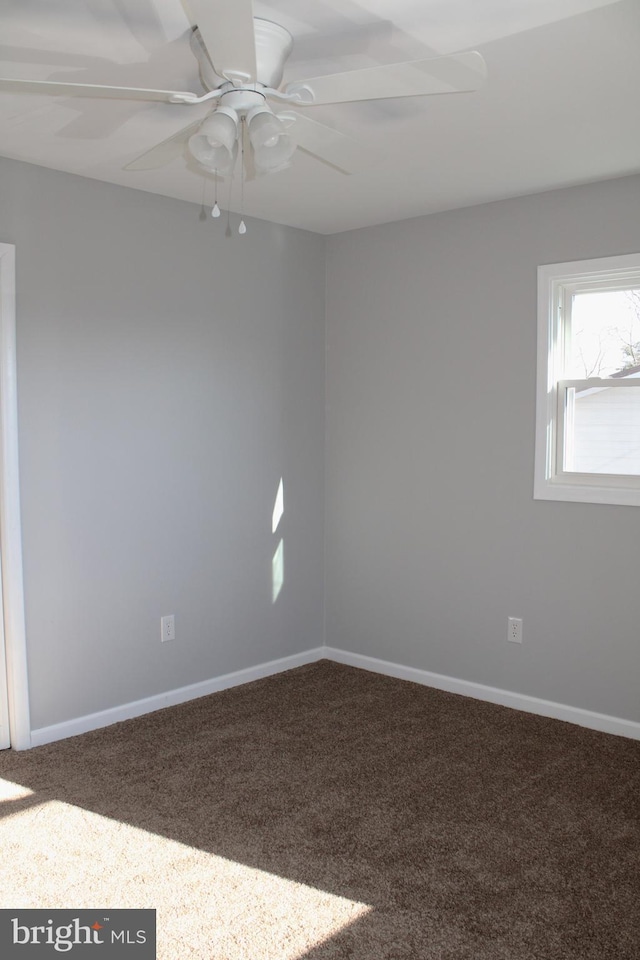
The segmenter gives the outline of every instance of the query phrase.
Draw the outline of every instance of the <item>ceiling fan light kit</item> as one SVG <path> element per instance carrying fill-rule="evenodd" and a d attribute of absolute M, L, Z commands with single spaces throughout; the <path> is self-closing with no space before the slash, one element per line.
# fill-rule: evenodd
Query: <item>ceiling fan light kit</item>
<path fill-rule="evenodd" d="M 277 89 L 282 81 L 285 63 L 293 48 L 293 38 L 286 29 L 275 23 L 259 18 L 253 19 L 256 72 L 256 79 L 248 78 L 244 70 L 222 67 L 217 72 L 210 58 L 200 30 L 197 26 L 192 33 L 191 46 L 198 60 L 201 80 L 205 88 L 218 93 L 220 105 L 206 118 L 198 132 L 189 139 L 188 146 L 192 155 L 207 171 L 222 175 L 230 174 L 235 165 L 237 153 L 228 142 L 231 131 L 231 123 L 223 121 L 218 129 L 214 119 L 220 114 L 235 119 L 235 140 L 243 136 L 242 123 L 245 123 L 256 173 L 261 174 L 273 173 L 288 168 L 297 146 L 287 129 L 296 119 L 290 115 L 286 115 L 286 121 L 276 115 L 267 103 L 267 97 L 297 101 L 298 95 L 281 94 Z M 224 127 L 226 138 L 222 146 L 218 145 L 217 130 Z"/>
<path fill-rule="evenodd" d="M 308 109 L 315 105 L 472 91 L 480 88 L 486 76 L 486 66 L 480 54 L 475 52 L 372 67 L 299 81 L 280 89 L 286 63 L 295 42 L 288 30 L 276 23 L 253 16 L 253 0 L 188 0 L 193 26 L 189 45 L 197 60 L 204 93 L 34 80 L 0 78 L 0 92 L 110 98 L 175 104 L 177 109 L 217 100 L 217 104 L 201 123 L 191 123 L 125 166 L 130 170 L 148 170 L 164 166 L 182 155 L 185 147 L 202 168 L 219 176 L 232 176 L 240 155 L 242 184 L 255 173 L 268 174 L 288 168 L 298 146 L 344 175 L 354 172 L 365 162 L 366 154 L 352 138 L 289 108 L 278 116 L 267 101 Z M 245 149 L 245 131 L 250 149 Z"/>

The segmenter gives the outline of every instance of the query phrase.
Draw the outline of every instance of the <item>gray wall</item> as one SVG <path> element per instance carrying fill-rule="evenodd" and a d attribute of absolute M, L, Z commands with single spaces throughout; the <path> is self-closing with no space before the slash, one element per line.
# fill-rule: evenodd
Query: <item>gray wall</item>
<path fill-rule="evenodd" d="M 640 178 L 635 177 L 519 199 L 339 235 L 329 239 L 327 296 L 326 643 L 354 652 L 637 721 L 640 717 L 640 630 L 637 611 L 640 545 L 640 511 L 633 507 L 533 501 L 533 470 L 536 347 L 536 269 L 539 264 L 640 251 Z M 507 616 L 524 617 L 523 647 L 506 642 Z"/>
<path fill-rule="evenodd" d="M 640 178 L 629 178 L 324 238 L 253 220 L 245 237 L 224 238 L 224 224 L 200 223 L 196 206 L 3 160 L 0 164 L 0 239 L 17 245 L 19 412 L 27 635 L 34 729 L 315 647 L 323 641 L 323 599 L 328 644 L 387 660 L 639 721 L 640 634 L 635 611 L 640 514 L 635 508 L 532 501 L 537 264 L 625 253 L 640 250 Z M 275 605 L 271 598 L 271 561 L 279 539 L 270 529 L 279 477 L 285 486 L 285 584 Z M 524 645 L 505 643 L 508 615 L 524 617 Z M 174 612 L 179 639 L 159 644 L 159 617 Z M 327 252 L 326 458 L 325 453 L 325 245 Z M 323 588 L 323 528 L 326 548 L 326 594 Z"/>
<path fill-rule="evenodd" d="M 224 221 L 200 223 L 196 206 L 8 161 L 0 161 L 0 239 L 17 247 L 19 422 L 25 588 L 32 726 L 39 728 L 321 645 L 323 635 L 324 237 L 252 220 L 246 237 L 224 238 Z M 271 596 L 271 561 L 279 538 L 271 530 L 272 511 L 281 475 L 285 491 L 284 537 L 285 583 L 275 605 Z M 160 644 L 160 616 L 176 615 L 177 641 Z"/>

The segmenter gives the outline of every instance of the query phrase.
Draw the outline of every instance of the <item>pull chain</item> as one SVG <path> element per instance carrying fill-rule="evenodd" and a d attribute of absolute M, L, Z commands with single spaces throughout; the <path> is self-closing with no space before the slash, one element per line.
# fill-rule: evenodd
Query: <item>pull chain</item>
<path fill-rule="evenodd" d="M 234 174 L 234 170 L 232 169 L 230 174 L 229 181 L 229 198 L 228 203 L 226 223 L 225 232 L 225 237 L 230 238 L 232 234 L 230 222 L 230 215 L 232 199 L 233 182 Z"/>
<path fill-rule="evenodd" d="M 214 177 L 215 189 L 214 204 L 211 213 L 212 218 L 219 218 L 221 214 L 217 199 L 218 187 L 218 183 L 217 170 L 214 170 Z"/>
<path fill-rule="evenodd" d="M 244 187 L 245 177 L 244 158 L 245 122 L 244 117 L 241 120 L 241 188 L 240 209 L 241 219 L 238 229 L 238 233 L 242 235 L 246 234 L 247 230 L 243 217 L 244 213 Z"/>

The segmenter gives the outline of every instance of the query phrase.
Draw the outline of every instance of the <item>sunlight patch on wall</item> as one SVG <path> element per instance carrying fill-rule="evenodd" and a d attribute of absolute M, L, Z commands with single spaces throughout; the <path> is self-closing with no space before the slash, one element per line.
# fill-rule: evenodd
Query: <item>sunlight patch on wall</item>
<path fill-rule="evenodd" d="M 279 524 L 284 512 L 284 499 L 283 480 L 281 477 L 279 483 L 272 516 L 272 532 L 275 533 L 278 528 Z"/>
<path fill-rule="evenodd" d="M 284 581 L 284 547 L 283 540 L 280 540 L 272 559 L 272 602 L 275 603 L 282 589 Z"/>
<path fill-rule="evenodd" d="M 158 960 L 173 960 L 177 957 L 223 957 L 227 960 L 295 960 L 372 911 L 370 906 L 210 853 L 60 801 L 44 801 L 36 807 L 24 809 L 9 819 L 0 818 L 0 908 L 26 903 L 35 908 L 91 908 L 97 903 L 104 906 L 157 909 Z M 260 857 L 260 837 L 256 837 L 255 849 L 250 829 L 246 839 L 247 859 Z"/>
<path fill-rule="evenodd" d="M 284 581 L 284 551 L 283 540 L 281 537 L 272 559 L 272 603 L 275 603 L 282 589 Z M 276 534 L 284 513 L 284 497 L 283 478 L 280 479 L 272 514 L 272 533 Z"/>

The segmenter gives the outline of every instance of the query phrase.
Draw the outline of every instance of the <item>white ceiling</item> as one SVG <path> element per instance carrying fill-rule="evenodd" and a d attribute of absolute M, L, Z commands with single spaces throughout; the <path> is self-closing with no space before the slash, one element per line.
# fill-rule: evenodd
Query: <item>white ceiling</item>
<path fill-rule="evenodd" d="M 640 0 L 274 0 L 256 3 L 253 13 L 288 27 L 295 40 L 284 81 L 478 48 L 488 63 L 488 81 L 479 92 L 308 108 L 308 115 L 356 138 L 367 149 L 364 169 L 348 177 L 299 150 L 290 169 L 244 184 L 245 214 L 326 234 L 512 196 L 640 172 Z M 0 0 L 0 76 L 201 91 L 196 63 L 189 46 L 190 20 L 180 0 Z M 209 107 L 0 93 L 0 155 L 197 203 L 213 201 L 214 184 L 185 155 L 158 171 L 126 172 L 123 166 L 208 111 Z M 218 188 L 221 207 L 240 210 L 240 186 L 235 180 L 230 204 L 228 182 Z"/>

